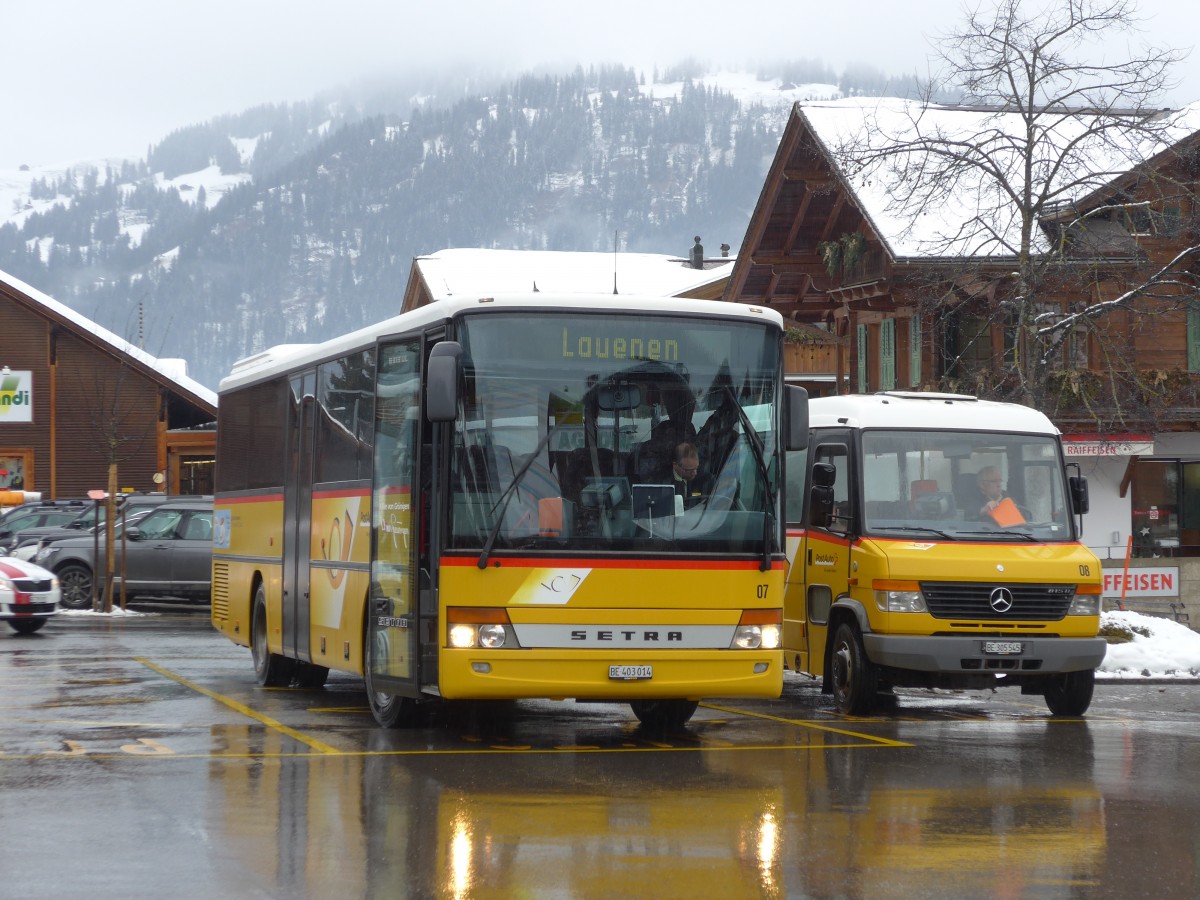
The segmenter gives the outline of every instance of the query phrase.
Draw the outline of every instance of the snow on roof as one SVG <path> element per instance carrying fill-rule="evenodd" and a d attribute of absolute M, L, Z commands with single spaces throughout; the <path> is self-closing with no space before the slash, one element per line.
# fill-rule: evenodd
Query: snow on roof
<path fill-rule="evenodd" d="M 675 296 L 728 278 L 734 257 L 713 259 L 706 247 L 706 259 L 713 266 L 698 270 L 687 264 L 682 254 L 678 257 L 645 253 L 540 251 L 461 248 L 442 250 L 416 260 L 416 267 L 432 298 L 436 300 L 465 296 L 476 297 L 499 293 L 538 291 L 559 294 L 590 294 L 613 293 L 615 279 L 617 293 L 657 296 Z"/>
<path fill-rule="evenodd" d="M 89 333 L 118 352 L 135 359 L 184 391 L 215 407 L 217 403 L 216 393 L 186 375 L 186 361 L 179 359 L 160 359 L 131 344 L 65 305 L 18 279 L 0 270 L 0 281 L 56 315 L 70 322 L 82 332 Z"/>
<path fill-rule="evenodd" d="M 884 148 L 909 144 L 919 139 L 939 143 L 960 141 L 964 147 L 987 144 L 990 155 L 1002 159 L 999 147 L 1014 138 L 1013 165 L 1005 175 L 1009 183 L 1020 186 L 1017 136 L 1024 134 L 1025 123 L 1019 114 L 978 107 L 927 106 L 913 100 L 863 97 L 800 103 L 797 110 L 808 121 L 830 160 L 839 168 L 872 226 L 896 256 L 1013 256 L 1018 243 L 1020 222 L 1013 205 L 973 169 L 956 181 L 954 195 L 940 197 L 938 205 L 905 206 L 915 192 L 904 184 L 907 175 L 913 184 L 939 165 L 931 153 L 924 152 L 864 163 L 864 159 Z M 1200 129 L 1200 102 L 1165 114 L 1162 141 L 1149 142 L 1140 133 L 1106 129 L 1101 137 L 1071 144 L 1098 122 L 1098 116 L 1078 113 L 1042 119 L 1045 145 L 1035 165 L 1037 171 L 1050 171 L 1058 158 L 1071 160 L 1055 177 L 1055 187 L 1072 192 L 1062 201 L 1079 200 Z M 988 238 L 966 224 L 983 215 L 994 234 Z"/>

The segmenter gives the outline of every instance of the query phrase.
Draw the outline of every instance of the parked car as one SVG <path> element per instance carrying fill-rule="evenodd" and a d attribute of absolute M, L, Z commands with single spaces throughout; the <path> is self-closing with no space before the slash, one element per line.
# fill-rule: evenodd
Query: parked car
<path fill-rule="evenodd" d="M 31 560 L 36 552 L 36 545 L 44 539 L 54 539 L 80 536 L 91 532 L 98 520 L 103 524 L 105 505 L 85 500 L 85 507 L 73 520 L 61 524 L 26 528 L 7 539 L 0 539 L 0 553 Z M 158 493 L 122 493 L 117 515 L 117 522 L 129 517 L 135 511 L 159 505 L 168 501 L 191 498 Z"/>
<path fill-rule="evenodd" d="M 5 509 L 0 517 L 0 547 L 6 546 L 16 533 L 32 528 L 51 527 L 60 527 L 76 519 L 91 503 L 83 500 L 44 500 L 23 504 Z"/>
<path fill-rule="evenodd" d="M 29 562 L 0 558 L 0 620 L 7 621 L 13 629 L 22 634 L 31 634 L 41 629 L 50 618 L 58 613 L 60 597 L 60 585 L 58 579 L 50 572 Z"/>
<path fill-rule="evenodd" d="M 175 498 L 158 505 L 135 523 L 127 526 L 122 540 L 119 528 L 115 551 L 114 596 L 123 580 L 127 600 L 142 596 L 174 597 L 196 600 L 209 600 L 211 587 L 212 523 L 212 498 Z M 62 606 L 72 609 L 85 609 L 91 607 L 93 578 L 102 577 L 107 556 L 105 536 L 90 534 L 50 541 L 43 546 L 34 560 L 36 564 L 54 573 L 60 581 Z"/>

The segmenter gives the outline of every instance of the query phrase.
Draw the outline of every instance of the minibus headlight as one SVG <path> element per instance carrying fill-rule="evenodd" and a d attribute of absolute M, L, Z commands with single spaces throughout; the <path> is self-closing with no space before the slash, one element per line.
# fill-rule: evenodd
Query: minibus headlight
<path fill-rule="evenodd" d="M 883 612 L 929 612 L 929 607 L 925 605 L 925 595 L 918 590 L 875 590 L 875 605 Z"/>
<path fill-rule="evenodd" d="M 459 623 L 451 626 L 449 633 L 449 641 L 451 646 L 457 649 L 469 649 L 475 647 L 477 643 L 478 636 L 476 627 L 472 625 Z"/>
<path fill-rule="evenodd" d="M 1068 609 L 1067 615 L 1092 616 L 1098 616 L 1100 613 L 1100 595 L 1097 593 L 1078 593 L 1077 591 Z"/>
<path fill-rule="evenodd" d="M 734 633 L 730 649 L 765 650 L 778 649 L 781 645 L 782 611 L 778 609 L 749 609 L 743 611 Z"/>
<path fill-rule="evenodd" d="M 492 649 L 504 647 L 520 648 L 506 610 L 502 608 L 468 607 L 452 607 L 447 609 L 447 639 L 450 647 L 456 649 L 471 649 L 475 648 Z"/>

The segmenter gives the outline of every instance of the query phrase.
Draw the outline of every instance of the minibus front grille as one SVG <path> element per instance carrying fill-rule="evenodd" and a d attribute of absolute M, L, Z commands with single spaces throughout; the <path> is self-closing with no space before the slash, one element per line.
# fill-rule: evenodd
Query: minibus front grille
<path fill-rule="evenodd" d="M 1050 621 L 1062 619 L 1066 614 L 1074 598 L 1074 586 L 1059 584 L 1014 584 L 931 582 L 921 582 L 920 586 L 930 613 L 935 618 L 985 619 L 990 620 L 1031 620 Z"/>

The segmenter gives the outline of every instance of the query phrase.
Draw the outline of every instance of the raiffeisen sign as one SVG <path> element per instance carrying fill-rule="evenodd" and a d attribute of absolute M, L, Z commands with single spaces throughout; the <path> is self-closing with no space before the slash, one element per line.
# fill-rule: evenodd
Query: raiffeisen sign
<path fill-rule="evenodd" d="M 32 371 L 16 371 L 5 369 L 0 372 L 0 425 L 11 423 L 29 423 L 33 421 L 32 382 Z"/>
<path fill-rule="evenodd" d="M 1064 455 L 1068 457 L 1088 456 L 1093 457 L 1147 456 L 1154 453 L 1153 436 L 1148 434 L 1063 434 Z"/>

